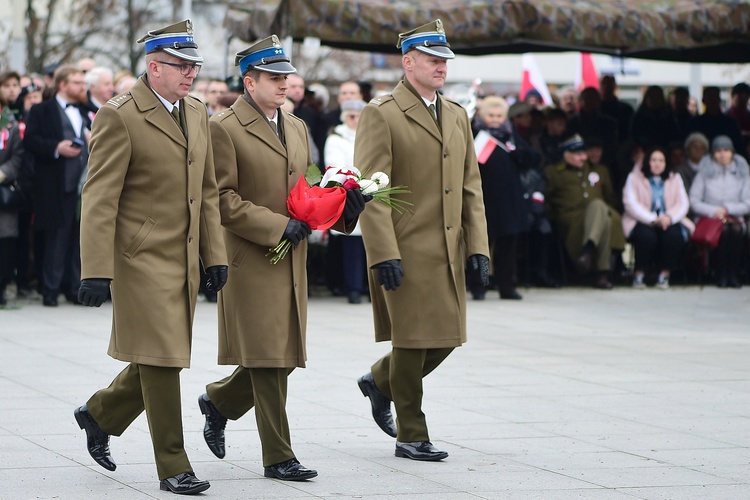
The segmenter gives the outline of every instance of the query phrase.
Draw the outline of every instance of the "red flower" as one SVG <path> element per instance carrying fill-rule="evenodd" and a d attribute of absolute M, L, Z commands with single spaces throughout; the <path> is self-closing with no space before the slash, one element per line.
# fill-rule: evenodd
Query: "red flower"
<path fill-rule="evenodd" d="M 300 177 L 287 199 L 287 206 L 291 217 L 306 222 L 312 230 L 323 230 L 332 227 L 342 214 L 346 199 L 346 191 L 343 187 L 323 188 L 316 186 L 310 187 L 304 177 Z"/>

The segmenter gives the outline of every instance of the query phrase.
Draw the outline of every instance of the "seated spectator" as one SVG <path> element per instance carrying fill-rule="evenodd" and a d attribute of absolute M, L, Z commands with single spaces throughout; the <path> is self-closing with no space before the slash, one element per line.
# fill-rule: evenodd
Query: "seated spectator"
<path fill-rule="evenodd" d="M 689 192 L 694 178 L 698 171 L 699 165 L 708 152 L 709 148 L 709 143 L 707 138 L 701 132 L 694 132 L 687 137 L 685 141 L 684 148 L 686 155 L 685 163 L 679 164 L 675 167 L 675 172 L 679 173 L 682 178 L 686 191 Z"/>
<path fill-rule="evenodd" d="M 613 190 L 608 170 L 601 166 L 592 165 L 588 162 L 584 143 L 580 135 L 574 135 L 564 141 L 561 145 L 563 152 L 563 162 L 548 166 L 545 170 L 547 186 L 545 201 L 550 218 L 557 226 L 568 253 L 580 273 L 587 273 L 593 269 L 597 271 L 594 286 L 601 289 L 611 289 L 613 286 L 609 279 L 612 249 L 622 250 L 624 243 L 620 215 L 613 207 L 615 202 Z"/>
<path fill-rule="evenodd" d="M 690 190 L 690 202 L 694 215 L 701 217 L 711 217 L 722 219 L 724 223 L 716 254 L 716 265 L 717 285 L 721 288 L 729 287 L 740 288 L 739 271 L 743 253 L 744 237 L 746 230 L 745 218 L 750 212 L 750 168 L 744 158 L 735 154 L 733 142 L 728 136 L 718 136 L 711 143 L 711 156 L 707 156 L 702 160 Z"/>
<path fill-rule="evenodd" d="M 669 288 L 670 273 L 678 264 L 684 247 L 694 229 L 694 223 L 686 217 L 689 209 L 689 202 L 681 177 L 672 171 L 664 149 L 657 147 L 647 153 L 641 168 L 633 170 L 628 176 L 623 192 L 623 203 L 625 210 L 622 219 L 624 233 L 634 247 L 635 255 L 635 267 L 632 287 L 637 288 L 645 288 L 645 274 L 655 263 L 660 272 L 655 285 L 661 289 Z"/>
<path fill-rule="evenodd" d="M 486 217 L 492 256 L 493 274 L 501 299 L 519 300 L 523 297 L 517 292 L 517 250 L 519 235 L 528 231 L 529 226 L 528 209 L 520 179 L 520 171 L 531 167 L 539 157 L 522 139 L 519 132 L 507 118 L 514 105 L 518 116 L 530 116 L 531 107 L 527 103 L 517 102 L 509 109 L 505 100 L 496 96 L 489 96 L 484 99 L 479 110 L 483 130 L 490 134 L 497 142 L 497 146 L 485 160 L 480 153 L 480 169 Z M 479 284 L 469 282 L 469 288 L 475 300 L 484 299 L 484 288 Z"/>

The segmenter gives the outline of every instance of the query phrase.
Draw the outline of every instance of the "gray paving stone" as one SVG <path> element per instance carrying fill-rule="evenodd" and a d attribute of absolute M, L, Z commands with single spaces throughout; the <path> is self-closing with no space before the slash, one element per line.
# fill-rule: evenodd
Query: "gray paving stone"
<path fill-rule="evenodd" d="M 198 476 L 213 483 L 204 497 L 290 499 L 335 498 L 445 500 L 482 499 L 750 499 L 750 339 L 750 291 L 676 286 L 666 293 L 618 288 L 608 293 L 585 289 L 526 290 L 522 302 L 507 303 L 491 293 L 485 301 L 468 303 L 469 341 L 424 381 L 424 407 L 434 444 L 451 454 L 444 463 L 420 463 L 394 457 L 394 441 L 373 424 L 369 406 L 355 382 L 390 346 L 373 342 L 370 305 L 350 306 L 340 298 L 312 297 L 310 304 L 307 369 L 295 371 L 290 378 L 288 407 L 294 448 L 302 463 L 321 473 L 314 481 L 296 484 L 264 479 L 254 412 L 227 425 L 227 458 L 218 461 L 205 446 L 197 399 L 208 383 L 228 375 L 234 367 L 216 366 L 216 305 L 198 303 L 191 370 L 182 371 L 182 398 L 186 449 Z M 84 438 L 71 413 L 96 390 L 107 385 L 125 365 L 107 357 L 111 305 L 92 310 L 63 303 L 57 308 L 45 308 L 37 301 L 16 301 L 17 310 L 0 310 L 0 391 L 6 403 L 0 422 L 0 479 L 6 487 L 0 498 L 123 499 L 175 497 L 159 490 L 146 419 L 141 415 L 122 437 L 112 437 L 111 448 L 119 469 L 111 473 L 95 465 L 86 450 Z"/>

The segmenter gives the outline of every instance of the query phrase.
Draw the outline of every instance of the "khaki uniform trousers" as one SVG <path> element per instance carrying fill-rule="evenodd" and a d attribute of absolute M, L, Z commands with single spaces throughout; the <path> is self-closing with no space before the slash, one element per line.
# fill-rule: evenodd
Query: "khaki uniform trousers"
<path fill-rule="evenodd" d="M 295 368 L 247 368 L 240 366 L 228 377 L 206 386 L 207 393 L 211 401 L 223 416 L 231 420 L 237 420 L 250 410 L 254 405 L 259 435 L 262 447 L 263 467 L 280 463 L 295 457 L 292 447 L 286 408 L 288 376 Z"/>
<path fill-rule="evenodd" d="M 184 448 L 183 429 L 182 425 L 179 368 L 150 366 L 131 363 L 113 380 L 109 387 L 96 392 L 87 402 L 88 410 L 103 431 L 109 435 L 120 436 L 135 419 L 145 410 L 149 426 L 159 479 L 165 479 L 181 473 L 193 471 Z"/>
<path fill-rule="evenodd" d="M 422 410 L 422 403 L 423 391 L 422 379 L 436 368 L 452 352 L 453 348 L 429 349 L 407 349 L 394 347 L 391 352 L 376 362 L 371 369 L 374 381 L 378 389 L 389 399 L 393 401 L 396 413 L 397 441 L 404 442 L 429 441 L 429 436 L 425 416 Z"/>
<path fill-rule="evenodd" d="M 595 254 L 595 262 L 596 270 L 603 271 L 609 270 L 611 266 L 610 259 L 612 252 L 610 242 L 612 231 L 612 219 L 610 215 L 610 208 L 603 200 L 595 199 L 587 205 L 584 217 L 584 226 L 582 244 L 585 245 L 590 239 L 596 247 Z"/>

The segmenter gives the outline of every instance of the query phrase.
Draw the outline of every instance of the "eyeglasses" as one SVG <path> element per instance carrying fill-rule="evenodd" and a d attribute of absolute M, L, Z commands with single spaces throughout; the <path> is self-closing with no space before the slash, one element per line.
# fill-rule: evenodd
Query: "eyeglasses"
<path fill-rule="evenodd" d="M 199 76 L 197 75 L 201 72 L 202 65 L 198 64 L 194 65 L 186 64 L 182 64 L 172 63 L 164 61 L 154 61 L 166 65 L 173 67 L 178 68 L 181 75 L 184 76 L 189 76 L 193 70 L 195 72 L 195 76 Z"/>

